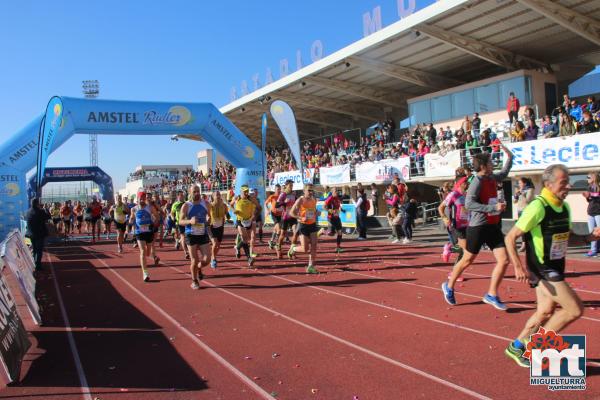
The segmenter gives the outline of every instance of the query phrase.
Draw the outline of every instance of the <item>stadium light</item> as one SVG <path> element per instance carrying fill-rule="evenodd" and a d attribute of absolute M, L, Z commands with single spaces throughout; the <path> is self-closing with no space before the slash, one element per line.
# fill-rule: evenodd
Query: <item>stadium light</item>
<path fill-rule="evenodd" d="M 97 80 L 83 80 L 82 83 L 82 89 L 83 93 L 86 98 L 95 98 L 99 96 L 99 81 Z"/>

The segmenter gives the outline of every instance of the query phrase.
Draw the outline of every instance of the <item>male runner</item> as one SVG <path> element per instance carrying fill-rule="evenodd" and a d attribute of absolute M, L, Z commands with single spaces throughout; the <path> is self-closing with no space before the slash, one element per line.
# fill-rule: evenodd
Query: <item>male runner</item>
<path fill-rule="evenodd" d="M 471 182 L 466 197 L 466 207 L 470 214 L 470 218 L 466 233 L 466 248 L 462 259 L 455 265 L 448 281 L 441 284 L 445 299 L 448 304 L 455 305 L 454 286 L 458 278 L 462 275 L 463 271 L 473 263 L 484 242 L 492 250 L 497 262 L 493 270 L 488 292 L 483 296 L 483 301 L 499 310 L 505 311 L 508 307 L 498 298 L 498 290 L 508 264 L 508 258 L 500 225 L 501 219 L 500 213 L 505 210 L 506 204 L 498 199 L 497 183 L 503 181 L 508 175 L 512 166 L 513 155 L 505 146 L 501 145 L 507 159 L 500 173 L 494 174 L 490 154 L 486 152 L 473 155 L 473 166 L 477 174 Z"/>
<path fill-rule="evenodd" d="M 271 238 L 268 243 L 269 249 L 274 249 L 276 245 L 275 239 L 279 236 L 281 225 L 281 220 L 283 211 L 282 207 L 277 207 L 277 202 L 281 194 L 281 185 L 276 183 L 275 188 L 275 192 L 266 199 L 264 206 L 265 210 L 270 210 L 271 217 L 274 225 L 272 233 Z"/>
<path fill-rule="evenodd" d="M 158 219 L 158 214 L 154 207 L 147 203 L 147 194 L 142 189 L 137 193 L 138 205 L 132 208 L 130 214 L 130 220 L 134 226 L 135 237 L 140 251 L 140 265 L 142 270 L 144 282 L 148 282 L 150 279 L 147 269 L 147 264 L 146 257 L 151 254 L 156 258 L 152 244 L 154 237 L 153 227 L 154 221 Z"/>
<path fill-rule="evenodd" d="M 62 220 L 64 227 L 64 239 L 66 240 L 71 231 L 71 225 L 72 211 L 69 200 L 66 200 L 60 211 Z"/>
<path fill-rule="evenodd" d="M 156 239 L 159 232 L 160 226 L 163 220 L 162 211 L 158 197 L 159 196 L 148 191 L 147 198 L 147 202 L 153 209 L 155 213 L 156 218 L 153 219 L 153 231 L 154 239 Z M 155 265 L 159 265 L 160 259 L 156 254 L 156 249 L 155 240 L 153 240 L 150 244 Z"/>
<path fill-rule="evenodd" d="M 277 206 L 284 209 L 282 218 L 282 222 L 277 246 L 276 247 L 277 256 L 280 260 L 282 257 L 282 251 L 281 251 L 286 234 L 289 229 L 292 228 L 293 232 L 290 248 L 297 243 L 298 233 L 297 229 L 293 229 L 297 224 L 297 220 L 291 216 L 290 211 L 296 201 L 296 197 L 293 191 L 293 181 L 288 179 L 285 183 L 284 193 L 282 192 L 277 202 Z M 288 257 L 291 259 L 294 255 L 288 251 Z"/>
<path fill-rule="evenodd" d="M 190 184 L 191 201 L 186 202 L 181 209 L 179 219 L 179 224 L 185 227 L 185 241 L 191 258 L 190 269 L 192 279 L 191 288 L 195 290 L 200 289 L 199 281 L 203 279 L 202 267 L 208 265 L 209 261 L 209 245 L 210 241 L 208 233 L 209 213 L 210 206 L 202 199 L 200 185 Z"/>
<path fill-rule="evenodd" d="M 60 203 L 54 202 L 51 207 L 50 210 L 50 214 L 52 218 L 53 225 L 55 226 L 57 234 L 61 232 L 61 212 Z"/>
<path fill-rule="evenodd" d="M 248 186 L 245 185 L 241 187 L 241 196 L 235 199 L 234 213 L 237 217 L 236 225 L 240 240 L 236 245 L 235 249 L 237 258 L 240 258 L 240 248 L 244 248 L 243 249 L 248 261 L 248 267 L 252 267 L 255 261 L 250 249 L 251 233 L 254 225 L 256 203 L 250 199 L 249 190 Z"/>
<path fill-rule="evenodd" d="M 111 213 L 112 206 L 107 202 L 109 201 L 105 201 L 102 210 L 102 219 L 105 227 L 104 231 L 107 240 L 109 239 L 111 231 L 112 219 L 113 219 Z"/>
<path fill-rule="evenodd" d="M 77 201 L 77 202 L 73 210 L 73 213 L 75 217 L 76 222 L 76 226 L 78 230 L 78 234 L 81 234 L 81 230 L 83 221 L 83 208 L 81 202 L 82 201 Z"/>
<path fill-rule="evenodd" d="M 177 193 L 177 200 L 173 204 L 171 210 L 171 215 L 176 225 L 175 238 L 175 248 L 177 249 L 182 248 L 186 259 L 190 259 L 185 242 L 185 226 L 179 224 L 180 214 L 181 209 L 185 201 L 185 193 L 180 189 Z"/>
<path fill-rule="evenodd" d="M 299 222 L 298 231 L 301 235 L 301 249 L 298 249 L 292 244 L 288 254 L 292 256 L 297 252 L 309 254 L 309 260 L 306 272 L 314 275 L 317 271 L 314 266 L 316 262 L 317 248 L 317 236 L 318 228 L 316 222 L 317 218 L 316 203 L 316 199 L 314 193 L 313 185 L 309 183 L 304 185 L 304 195 L 299 198 L 292 207 L 289 214 Z"/>
<path fill-rule="evenodd" d="M 263 244 L 263 227 L 262 206 L 258 197 L 258 190 L 254 188 L 249 191 L 250 199 L 255 205 L 254 216 L 254 222 L 253 227 L 251 231 L 250 252 L 252 257 L 256 258 L 257 255 L 254 251 L 254 247 L 256 242 L 257 230 L 258 232 L 259 241 Z"/>
<path fill-rule="evenodd" d="M 336 232 L 336 252 L 340 253 L 343 251 L 341 247 L 342 235 L 342 223 L 340 217 L 340 215 L 342 204 L 338 191 L 334 189 L 324 202 L 324 207 L 328 213 L 328 221 L 330 225 L 332 232 Z"/>
<path fill-rule="evenodd" d="M 211 268 L 216 269 L 217 267 L 217 255 L 223 239 L 225 221 L 228 211 L 228 206 L 224 203 L 219 191 L 212 192 L 212 202 L 210 205 L 210 233 L 212 244 L 211 253 L 212 257 L 211 262 Z"/>
<path fill-rule="evenodd" d="M 576 320 L 582 315 L 584 308 L 581 300 L 575 292 L 565 281 L 564 271 L 571 226 L 571 214 L 569 205 L 565 201 L 571 187 L 567 167 L 561 164 L 555 164 L 546 168 L 542 177 L 543 188 L 539 196 L 526 207 L 515 225 L 505 238 L 509 257 L 514 267 L 516 279 L 529 284 L 536 290 L 537 308 L 515 340 L 505 349 L 505 354 L 522 367 L 529 367 L 530 360 L 523 357 L 527 340 L 543 326 L 545 330 L 557 333 Z M 517 250 L 517 238 L 524 237 L 527 269 L 523 266 Z M 597 241 L 600 236 L 600 227 L 596 227 L 588 239 Z"/>
<path fill-rule="evenodd" d="M 116 197 L 116 203 L 111 208 L 111 212 L 113 215 L 116 227 L 117 233 L 117 239 L 118 253 L 122 253 L 123 249 L 124 237 L 127 226 L 126 221 L 126 215 L 129 214 L 129 210 L 126 204 L 122 201 L 122 197 L 119 193 Z"/>
<path fill-rule="evenodd" d="M 98 223 L 101 218 L 102 212 L 102 206 L 98 200 L 94 197 L 90 206 L 90 213 L 91 215 L 90 222 L 92 230 L 92 244 L 96 243 L 96 237 L 100 240 L 100 224 Z"/>

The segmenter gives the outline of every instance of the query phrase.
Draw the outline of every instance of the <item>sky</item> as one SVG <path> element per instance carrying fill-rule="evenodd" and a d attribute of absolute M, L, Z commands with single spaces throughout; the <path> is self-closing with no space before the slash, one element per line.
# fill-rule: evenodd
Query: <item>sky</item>
<path fill-rule="evenodd" d="M 363 14 L 380 5 L 383 27 L 399 21 L 397 0 L 279 1 L 211 1 L 177 0 L 163 1 L 105 0 L 96 3 L 60 0 L 48 2 L 21 0 L 0 3 L 0 142 L 7 139 L 43 112 L 50 97 L 54 95 L 81 97 L 81 81 L 87 79 L 100 80 L 100 99 L 193 102 L 210 102 L 220 107 L 230 102 L 231 88 L 235 86 L 239 92 L 243 79 L 250 85 L 254 74 L 258 73 L 263 84 L 268 66 L 273 71 L 274 79 L 279 79 L 279 61 L 286 57 L 295 71 L 296 50 L 300 50 L 305 65 L 309 63 L 311 43 L 322 40 L 325 57 L 363 37 Z M 112 176 L 116 191 L 123 187 L 128 173 L 141 164 L 196 164 L 196 154 L 204 144 L 183 140 L 174 143 L 166 136 L 98 136 L 98 165 Z M 89 166 L 88 135 L 76 135 L 49 157 L 48 167 Z M 417 10 L 431 4 L 434 0 L 416 0 Z"/>

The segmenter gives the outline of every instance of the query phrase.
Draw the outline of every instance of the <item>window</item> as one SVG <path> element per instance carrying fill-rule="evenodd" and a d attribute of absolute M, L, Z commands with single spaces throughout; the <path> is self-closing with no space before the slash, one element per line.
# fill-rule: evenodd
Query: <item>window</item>
<path fill-rule="evenodd" d="M 452 103 L 452 114 L 454 118 L 458 118 L 463 117 L 466 115 L 471 115 L 475 112 L 473 90 L 469 88 L 469 90 L 462 91 L 451 95 Z"/>
<path fill-rule="evenodd" d="M 452 118 L 452 114 L 451 99 L 449 95 L 439 97 L 431 99 L 432 122 L 434 122 L 451 119 Z"/>
<path fill-rule="evenodd" d="M 506 105 L 510 92 L 513 92 L 518 99 L 519 99 L 522 106 L 531 104 L 531 94 L 530 81 L 529 77 L 518 77 L 503 81 L 498 83 L 500 99 L 500 104 Z"/>
<path fill-rule="evenodd" d="M 580 191 L 584 191 L 588 189 L 588 187 L 587 178 L 588 174 L 579 174 L 575 175 L 570 175 L 569 177 L 570 183 L 572 187 L 571 190 Z"/>
<path fill-rule="evenodd" d="M 498 86 L 496 82 L 491 84 L 475 88 L 475 111 L 481 113 L 492 112 L 501 109 L 498 96 Z"/>
<path fill-rule="evenodd" d="M 207 165 L 208 158 L 207 156 L 203 156 L 198 158 L 198 164 L 199 166 L 203 166 Z"/>
<path fill-rule="evenodd" d="M 419 123 L 427 123 L 432 121 L 431 112 L 430 100 L 424 100 L 426 101 L 421 101 L 410 104 L 411 126 Z"/>

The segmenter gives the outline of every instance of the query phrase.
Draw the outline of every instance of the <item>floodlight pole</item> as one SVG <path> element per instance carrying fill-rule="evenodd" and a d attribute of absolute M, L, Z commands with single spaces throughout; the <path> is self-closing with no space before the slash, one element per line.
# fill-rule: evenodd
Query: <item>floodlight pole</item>
<path fill-rule="evenodd" d="M 99 80 L 83 80 L 82 83 L 82 90 L 85 98 L 93 99 L 99 97 Z M 98 166 L 98 137 L 97 133 L 89 133 L 89 154 L 90 166 Z M 95 186 L 92 182 L 92 188 Z"/>

